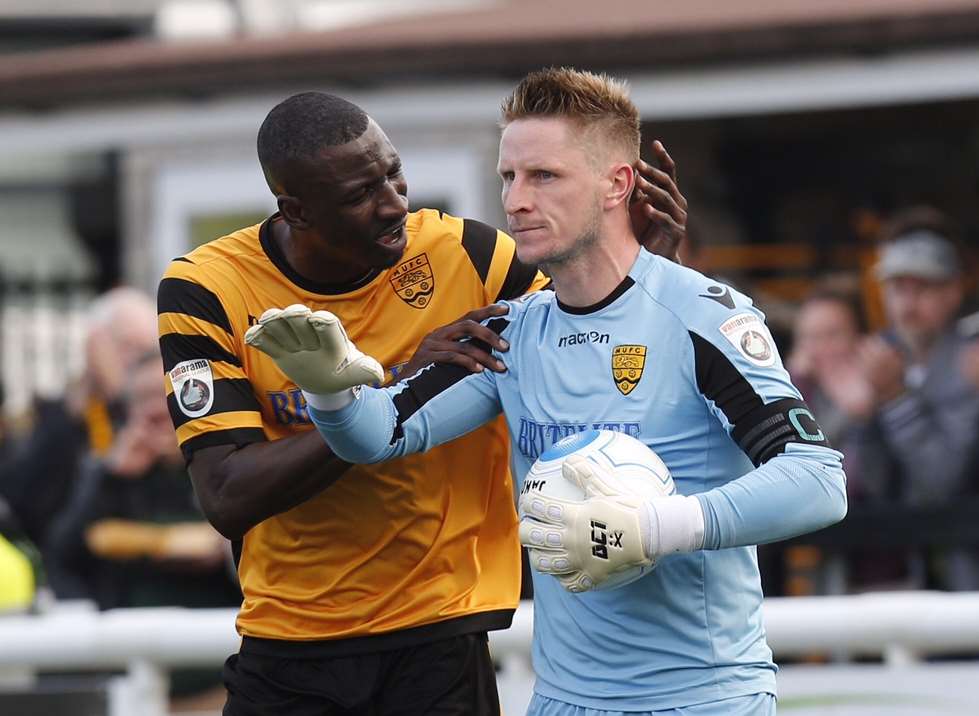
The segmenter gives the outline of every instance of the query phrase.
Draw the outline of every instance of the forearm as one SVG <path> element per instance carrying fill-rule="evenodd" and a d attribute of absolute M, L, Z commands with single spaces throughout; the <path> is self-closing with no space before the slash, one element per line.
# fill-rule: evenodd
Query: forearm
<path fill-rule="evenodd" d="M 315 430 L 280 440 L 254 443 L 230 452 L 212 467 L 213 478 L 204 486 L 195 481 L 202 507 L 211 524 L 228 539 L 239 539 L 250 529 L 265 519 L 289 510 L 317 495 L 340 478 L 351 465 L 336 457 Z"/>
<path fill-rule="evenodd" d="M 842 519 L 846 512 L 846 488 L 840 453 L 831 450 L 815 448 L 794 450 L 791 444 L 788 450 L 736 480 L 697 496 L 704 510 L 705 524 L 704 549 L 720 549 L 774 542 L 823 528 Z"/>
<path fill-rule="evenodd" d="M 337 455 L 353 463 L 375 463 L 405 452 L 404 440 L 392 441 L 396 422 L 394 404 L 384 391 L 364 388 L 358 398 L 339 410 L 320 410 L 314 405 L 315 398 L 307 404 L 310 417 L 323 439 Z"/>
<path fill-rule="evenodd" d="M 363 388 L 358 397 L 340 410 L 322 410 L 317 408 L 315 397 L 308 400 L 308 411 L 312 421 L 336 454 L 353 463 L 373 463 L 408 454 L 424 451 L 452 440 L 477 428 L 498 415 L 501 409 L 495 382 L 489 371 L 470 373 L 465 369 L 449 365 L 434 365 L 403 384 L 383 389 Z"/>

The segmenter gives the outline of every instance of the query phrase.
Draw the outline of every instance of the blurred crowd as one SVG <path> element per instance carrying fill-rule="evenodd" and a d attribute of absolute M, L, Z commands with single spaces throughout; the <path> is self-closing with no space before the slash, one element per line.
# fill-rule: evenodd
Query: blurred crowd
<path fill-rule="evenodd" d="M 163 386 L 163 366 L 158 347 L 155 303 L 146 293 L 124 286 L 101 295 L 89 306 L 84 344 L 84 372 L 72 382 L 60 400 L 35 400 L 29 428 L 7 440 L 0 463 L 0 611 L 44 608 L 65 600 L 84 600 L 100 609 L 157 606 L 215 607 L 240 605 L 240 597 L 228 543 L 203 519 L 174 434 Z M 197 691 L 220 683 L 218 670 L 203 673 L 190 671 L 174 675 L 173 688 L 176 693 Z"/>
<path fill-rule="evenodd" d="M 894 509 L 893 531 L 911 534 L 926 527 L 913 521 L 916 511 L 951 506 L 979 495 L 976 446 L 979 433 L 979 322 L 963 316 L 970 280 L 961 240 L 949 219 L 932 208 L 918 207 L 898 212 L 883 229 L 873 280 L 883 309 L 884 325 L 869 330 L 862 291 L 846 282 L 827 281 L 803 301 L 794 319 L 792 346 L 785 364 L 832 444 L 844 454 L 852 521 L 860 518 L 862 508 Z M 921 540 L 905 539 L 906 547 L 853 546 L 842 556 L 847 590 L 899 588 L 961 590 L 979 590 L 979 551 L 965 544 L 934 546 L 923 534 Z"/>
<path fill-rule="evenodd" d="M 84 370 L 59 400 L 37 400 L 29 429 L 5 438 L 0 455 L 0 611 L 37 607 L 37 590 L 56 600 L 89 600 L 101 609 L 155 605 L 237 606 L 240 600 L 228 543 L 203 519 L 174 436 L 164 392 L 153 299 L 134 288 L 116 288 L 99 297 L 88 309 Z M 844 453 L 852 520 L 865 507 L 913 509 L 952 505 L 979 492 L 979 319 L 963 315 L 972 286 L 960 239 L 948 219 L 933 209 L 919 208 L 898 212 L 883 230 L 873 277 L 886 325 L 868 326 L 865 291 L 857 276 L 818 280 L 814 291 L 793 309 L 790 342 L 782 346 L 784 362 L 833 446 Z M 811 584 L 809 592 L 914 588 L 979 590 L 979 551 L 969 546 L 909 546 L 853 545 L 835 559 L 845 577 L 830 588 L 825 581 Z M 796 545 L 766 547 L 761 554 L 769 594 L 801 593 L 789 584 Z M 914 526 L 895 519 L 893 531 L 914 531 Z"/>

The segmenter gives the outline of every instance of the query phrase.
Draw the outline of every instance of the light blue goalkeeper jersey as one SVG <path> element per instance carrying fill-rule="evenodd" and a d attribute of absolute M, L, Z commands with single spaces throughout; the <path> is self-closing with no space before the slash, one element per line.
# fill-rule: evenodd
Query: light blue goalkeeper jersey
<path fill-rule="evenodd" d="M 533 573 L 535 609 L 533 660 L 539 694 L 583 707 L 626 711 L 676 708 L 754 693 L 775 692 L 775 670 L 761 617 L 762 593 L 754 545 L 805 533 L 840 520 L 847 509 L 841 455 L 830 448 L 783 367 L 763 318 L 747 297 L 690 270 L 641 250 L 628 276 L 608 298 L 589 308 L 566 307 L 548 290 L 508 303 L 509 315 L 486 322 L 510 343 L 509 352 L 498 354 L 508 371 L 471 374 L 456 366 L 430 366 L 406 382 L 384 389 L 367 389 L 349 406 L 338 412 L 309 411 L 318 428 L 337 455 L 351 462 L 373 462 L 428 448 L 468 432 L 501 412 L 505 414 L 513 445 L 513 472 L 519 486 L 535 458 L 564 436 L 591 428 L 619 429 L 642 440 L 664 459 L 681 494 L 697 495 L 705 514 L 705 546 L 700 552 L 667 556 L 649 575 L 616 590 L 571 594 L 549 575 Z"/>

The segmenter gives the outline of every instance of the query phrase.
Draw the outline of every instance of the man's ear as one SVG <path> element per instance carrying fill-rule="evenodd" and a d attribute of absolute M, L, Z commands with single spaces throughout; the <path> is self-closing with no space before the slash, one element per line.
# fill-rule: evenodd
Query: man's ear
<path fill-rule="evenodd" d="M 307 214 L 302 203 L 298 198 L 285 194 L 278 194 L 276 198 L 278 208 L 281 215 L 285 221 L 290 227 L 302 230 L 308 229 L 310 225 Z"/>
<path fill-rule="evenodd" d="M 635 187 L 636 179 L 634 166 L 624 163 L 618 163 L 610 167 L 607 175 L 609 182 L 609 188 L 604 197 L 604 208 L 607 210 L 624 203 L 627 207 Z"/>

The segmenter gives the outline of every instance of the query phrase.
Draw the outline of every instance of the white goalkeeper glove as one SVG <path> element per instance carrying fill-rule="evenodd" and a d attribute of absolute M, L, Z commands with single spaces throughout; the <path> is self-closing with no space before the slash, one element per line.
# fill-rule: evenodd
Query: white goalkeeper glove
<path fill-rule="evenodd" d="M 572 455 L 562 465 L 562 476 L 583 489 L 586 499 L 579 501 L 564 500 L 529 491 L 520 497 L 520 540 L 528 548 L 531 566 L 540 572 L 554 575 L 571 593 L 592 590 L 617 572 L 635 567 L 652 565 L 666 554 L 692 551 L 702 548 L 704 535 L 704 515 L 696 497 L 674 495 L 646 501 L 631 492 L 609 471 L 584 457 Z"/>
<path fill-rule="evenodd" d="M 246 343 L 269 355 L 292 382 L 302 389 L 308 402 L 315 407 L 326 410 L 336 410 L 350 403 L 355 397 L 354 388 L 375 382 L 383 382 L 383 369 L 375 359 L 360 352 L 349 339 L 339 319 L 327 311 L 312 312 L 307 306 L 295 304 L 283 309 L 271 308 L 265 311 L 256 324 L 248 329 L 244 338 Z"/>

